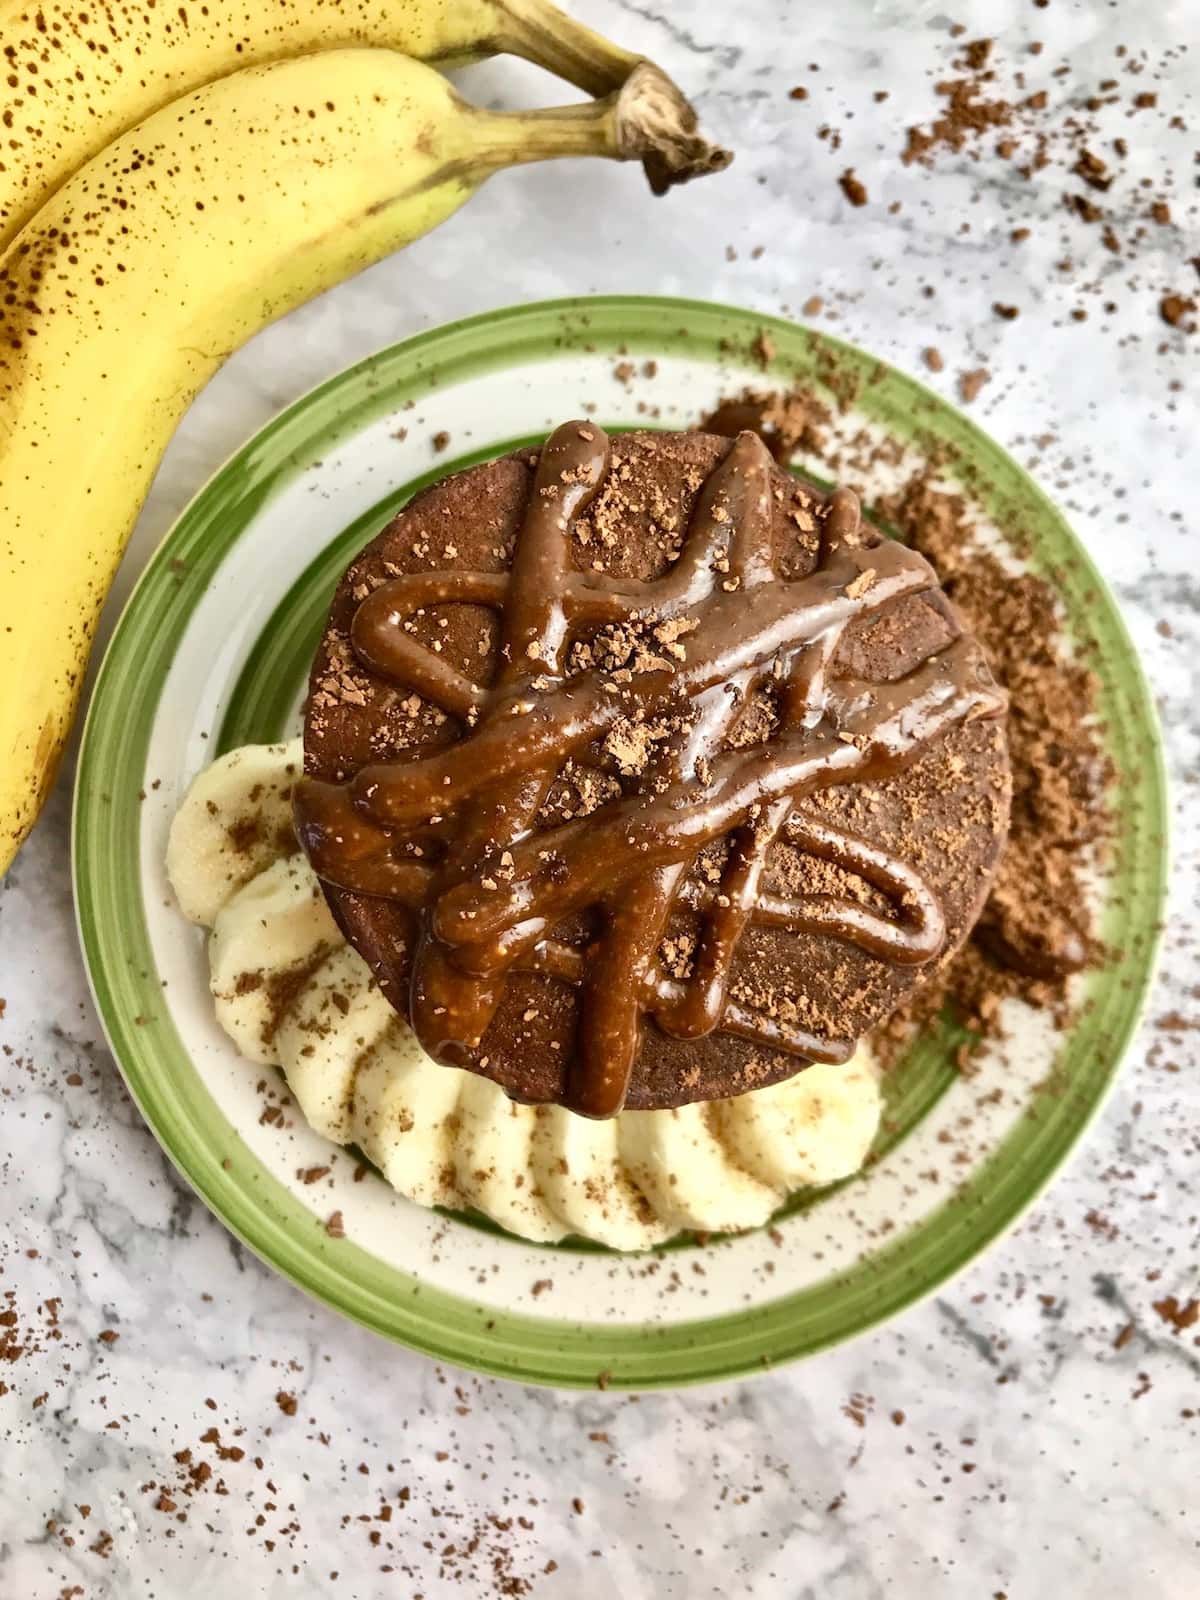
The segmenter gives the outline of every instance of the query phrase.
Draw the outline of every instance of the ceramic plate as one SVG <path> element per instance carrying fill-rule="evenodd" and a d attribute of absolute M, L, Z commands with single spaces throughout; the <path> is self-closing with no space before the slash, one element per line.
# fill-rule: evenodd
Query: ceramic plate
<path fill-rule="evenodd" d="M 90 706 L 76 785 L 74 869 L 81 938 L 100 1015 L 132 1093 L 168 1155 L 222 1221 L 275 1268 L 345 1315 L 431 1356 L 524 1381 L 561 1385 L 668 1386 L 748 1373 L 849 1338 L 929 1292 L 994 1239 L 1045 1184 L 1099 1105 L 1132 1031 L 1149 977 L 1164 878 L 1164 795 L 1151 702 L 1115 605 L 1063 520 L 1020 468 L 957 412 L 909 378 L 812 330 L 712 304 L 615 296 L 526 306 L 449 325 L 384 351 L 325 384 L 265 428 L 199 493 L 149 564 L 112 639 Z M 1068 1036 L 1056 1036 L 1030 1012 L 1015 1016 L 1013 1045 L 966 1080 L 952 1068 L 958 1036 L 948 1028 L 922 1039 L 888 1081 L 884 1130 L 866 1175 L 787 1206 L 772 1228 L 721 1241 L 688 1239 L 632 1259 L 576 1244 L 532 1246 L 468 1218 L 419 1210 L 341 1154 L 327 1183 L 306 1187 L 297 1170 L 329 1163 L 332 1149 L 304 1127 L 261 1123 L 260 1069 L 241 1061 L 213 1019 L 203 936 L 177 913 L 162 866 L 169 822 L 191 778 L 217 754 L 242 742 L 276 740 L 296 729 L 302 685 L 334 585 L 349 558 L 426 482 L 531 441 L 585 408 L 606 426 L 686 426 L 740 384 L 765 381 L 753 344 L 764 330 L 773 348 L 771 381 L 823 383 L 832 372 L 861 379 L 860 396 L 838 426 L 880 432 L 909 447 L 919 431 L 954 446 L 961 489 L 998 534 L 1019 524 L 1061 592 L 1066 627 L 1099 674 L 1106 744 L 1120 776 L 1117 850 L 1101 885 L 1103 934 L 1124 961 L 1085 980 L 1087 1004 Z M 340 1209 L 346 1237 L 330 1238 L 323 1224 Z"/>

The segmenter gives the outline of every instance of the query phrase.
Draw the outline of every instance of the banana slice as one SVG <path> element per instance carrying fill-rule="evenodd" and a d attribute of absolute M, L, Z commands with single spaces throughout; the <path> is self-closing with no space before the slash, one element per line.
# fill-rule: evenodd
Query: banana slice
<path fill-rule="evenodd" d="M 704 1104 L 692 1104 L 668 1111 L 626 1111 L 619 1118 L 619 1151 L 631 1180 L 646 1197 L 660 1221 L 673 1232 L 683 1229 L 726 1231 L 758 1227 L 767 1220 L 783 1200 L 783 1192 L 734 1163 L 714 1133 Z"/>
<path fill-rule="evenodd" d="M 211 928 L 221 908 L 242 886 L 277 859 L 295 850 L 291 816 L 291 787 L 302 769 L 302 741 L 297 739 L 285 744 L 243 746 L 226 754 L 196 776 L 171 824 L 166 857 L 167 873 L 184 915 L 191 921 Z"/>
<path fill-rule="evenodd" d="M 530 1160 L 535 1181 L 551 1210 L 559 1216 L 570 1231 L 621 1251 L 647 1250 L 670 1237 L 674 1228 L 657 1218 L 645 1195 L 635 1186 L 621 1162 L 619 1139 L 620 1118 L 601 1121 L 583 1118 L 554 1105 L 537 1107 Z"/>
<path fill-rule="evenodd" d="M 301 855 L 277 861 L 236 892 L 217 915 L 209 943 L 210 986 L 218 1019 L 244 1056 L 255 1062 L 278 1064 L 280 1058 L 275 1037 L 280 1022 L 304 981 L 342 941 L 311 868 Z"/>
<path fill-rule="evenodd" d="M 716 1134 L 734 1161 L 771 1186 L 788 1191 L 803 1187 L 829 1185 L 860 1170 L 878 1130 L 882 1101 L 877 1073 L 867 1051 L 861 1049 L 845 1064 L 814 1064 L 784 1082 L 712 1106 Z"/>
<path fill-rule="evenodd" d="M 328 1139 L 344 1144 L 353 1138 L 352 1124 L 356 1069 L 362 1056 L 376 1045 L 397 1016 L 375 983 L 366 963 L 350 945 L 341 945 L 316 970 L 300 990 L 275 1033 L 275 1046 L 291 1091 L 311 1128 Z"/>
<path fill-rule="evenodd" d="M 499 1086 L 477 1075 L 466 1072 L 458 1110 L 458 1129 L 453 1149 L 458 1188 L 463 1200 L 507 1229 L 528 1239 L 546 1242 L 563 1238 L 569 1229 L 551 1208 L 537 1181 L 532 1162 L 532 1147 L 537 1117 L 534 1108 L 511 1101 Z"/>
<path fill-rule="evenodd" d="M 455 1165 L 452 1146 L 456 1131 L 459 1097 L 467 1074 L 435 1063 L 426 1055 L 408 1025 L 396 1014 L 378 1040 L 359 1059 L 353 1087 L 352 1138 L 398 1192 L 425 1206 L 462 1204 L 454 1184 Z"/>

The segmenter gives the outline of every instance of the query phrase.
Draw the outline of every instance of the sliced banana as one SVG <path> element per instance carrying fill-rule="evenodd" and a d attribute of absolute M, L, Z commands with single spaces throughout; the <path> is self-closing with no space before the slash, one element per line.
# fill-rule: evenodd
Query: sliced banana
<path fill-rule="evenodd" d="M 676 1231 L 687 1228 L 718 1231 L 753 1228 L 765 1222 L 783 1200 L 783 1192 L 735 1164 L 712 1130 L 707 1106 L 701 1103 L 666 1111 L 626 1111 L 619 1118 L 619 1150 L 632 1182 L 644 1193 L 660 1220 Z"/>
<path fill-rule="evenodd" d="M 167 873 L 184 915 L 191 921 L 211 928 L 222 906 L 245 884 L 292 848 L 291 795 L 293 783 L 302 770 L 302 741 L 297 739 L 285 744 L 247 745 L 226 754 L 196 776 L 171 824 L 166 857 Z"/>
<path fill-rule="evenodd" d="M 300 990 L 276 1031 L 275 1044 L 288 1084 L 308 1124 L 321 1135 L 343 1145 L 353 1139 L 352 1120 L 356 1072 L 360 1059 L 378 1043 L 397 1015 L 376 984 L 366 963 L 350 945 L 343 944 L 324 960 Z"/>
<path fill-rule="evenodd" d="M 608 1121 L 591 1121 L 554 1106 L 533 1108 L 514 1103 L 490 1080 L 431 1062 L 336 926 L 305 857 L 290 852 L 291 788 L 302 767 L 300 740 L 285 744 L 248 746 L 224 756 L 195 780 L 172 826 L 166 866 L 181 906 L 191 920 L 210 926 L 210 981 L 218 1019 L 246 1058 L 281 1064 L 302 1113 L 318 1133 L 341 1144 L 357 1144 L 398 1192 L 423 1205 L 472 1206 L 520 1237 L 547 1243 L 574 1232 L 621 1251 L 647 1250 L 685 1228 L 723 1232 L 760 1226 L 796 1188 L 831 1184 L 859 1170 L 878 1131 L 882 1105 L 878 1075 L 865 1050 L 842 1066 L 814 1065 L 781 1084 L 723 1101 L 660 1112 L 626 1112 Z"/>
<path fill-rule="evenodd" d="M 358 1060 L 353 1090 L 352 1138 L 398 1192 L 425 1206 L 461 1204 L 455 1188 L 454 1147 L 458 1125 L 457 1110 L 465 1073 L 438 1065 L 425 1054 L 409 1026 L 394 1014 L 385 1032 Z"/>
<path fill-rule="evenodd" d="M 676 1229 L 656 1216 L 648 1198 L 636 1187 L 622 1163 L 619 1146 L 619 1129 L 622 1118 L 595 1120 L 575 1115 L 556 1105 L 537 1107 L 530 1160 L 536 1183 L 546 1201 L 570 1231 L 621 1251 L 647 1250 L 669 1238 Z"/>
<path fill-rule="evenodd" d="M 279 860 L 237 891 L 217 915 L 209 942 L 210 984 L 218 1019 L 244 1056 L 255 1062 L 279 1064 L 275 1034 L 297 991 L 318 964 L 343 942 L 311 867 L 301 855 Z"/>
<path fill-rule="evenodd" d="M 464 1072 L 453 1152 L 458 1189 L 464 1201 L 512 1232 L 541 1243 L 562 1239 L 569 1229 L 548 1203 L 535 1176 L 531 1151 L 538 1117 L 532 1107 L 513 1102 L 493 1081 Z"/>
<path fill-rule="evenodd" d="M 781 1191 L 831 1184 L 860 1170 L 877 1133 L 881 1114 L 881 1097 L 877 1073 L 867 1051 L 861 1049 L 846 1064 L 814 1064 L 784 1082 L 712 1106 L 713 1123 L 718 1136 L 735 1163 Z"/>

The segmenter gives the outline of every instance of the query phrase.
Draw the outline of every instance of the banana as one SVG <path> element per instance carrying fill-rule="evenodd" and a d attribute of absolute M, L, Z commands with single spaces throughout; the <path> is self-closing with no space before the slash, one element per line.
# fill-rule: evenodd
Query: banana
<path fill-rule="evenodd" d="M 302 741 L 298 738 L 287 744 L 244 746 L 225 754 L 200 773 L 173 819 L 168 838 L 166 866 L 180 906 L 189 921 L 211 928 L 220 909 L 235 891 L 278 858 L 295 848 L 291 811 L 291 790 L 303 764 Z"/>
<path fill-rule="evenodd" d="M 335 1143 L 346 1144 L 355 1140 L 356 1079 L 360 1062 L 377 1046 L 397 1016 L 375 983 L 367 965 L 351 946 L 343 943 L 314 971 L 280 1021 L 274 1035 L 275 1050 L 291 1090 L 312 1129 Z M 260 954 L 268 944 L 266 929 L 259 938 Z"/>
<path fill-rule="evenodd" d="M 458 1126 L 453 1146 L 457 1187 L 464 1202 L 520 1236 L 540 1242 L 554 1242 L 565 1236 L 569 1228 L 552 1210 L 535 1179 L 530 1155 L 537 1115 L 532 1107 L 514 1102 L 492 1081 L 464 1072 L 458 1105 Z"/>
<path fill-rule="evenodd" d="M 281 1065 L 301 1111 L 315 1131 L 338 1143 L 357 1145 L 400 1193 L 424 1206 L 474 1207 L 519 1237 L 550 1243 L 572 1233 L 621 1251 L 649 1250 L 687 1227 L 720 1233 L 759 1226 L 796 1188 L 827 1185 L 860 1169 L 879 1126 L 881 1099 L 877 1075 L 864 1051 L 843 1066 L 812 1066 L 789 1081 L 725 1101 L 593 1121 L 552 1106 L 518 1106 L 489 1080 L 432 1062 L 375 985 L 368 966 L 334 928 L 311 869 L 283 831 L 267 832 L 261 848 L 277 857 L 245 882 L 238 843 L 247 819 L 288 793 L 299 764 L 296 743 L 233 751 L 197 777 L 178 809 L 168 845 L 169 874 L 191 921 L 216 921 L 210 944 L 211 985 L 218 1017 L 244 1056 Z"/>
<path fill-rule="evenodd" d="M 383 1035 L 358 1061 L 353 1084 L 353 1139 L 397 1192 L 425 1206 L 463 1204 L 455 1187 L 454 1143 L 457 1133 L 455 1117 L 465 1074 L 433 1063 L 424 1053 L 410 1028 L 396 1015 Z"/>
<path fill-rule="evenodd" d="M 60 185 L 116 138 L 170 102 L 210 82 L 246 67 L 324 50 L 360 46 L 389 48 L 418 59 L 451 66 L 501 51 L 523 55 L 596 95 L 619 89 L 639 60 L 566 15 L 547 0 L 354 0 L 210 0 L 205 4 L 170 5 L 152 0 L 124 0 L 101 7 L 69 5 L 62 0 L 4 0 L 0 5 L 0 41 L 5 53 L 7 85 L 0 89 L 0 110 L 6 130 L 0 176 L 0 249 L 4 248 Z"/>
<path fill-rule="evenodd" d="M 643 1251 L 670 1238 L 676 1228 L 658 1216 L 650 1200 L 634 1183 L 622 1161 L 619 1144 L 621 1118 L 598 1120 L 578 1116 L 556 1105 L 538 1107 L 531 1155 L 534 1178 L 551 1209 L 563 1220 L 569 1231 L 620 1251 Z"/>
<path fill-rule="evenodd" d="M 278 1065 L 276 1034 L 279 1017 L 301 980 L 342 942 L 313 871 L 302 856 L 280 859 L 237 891 L 218 913 L 209 943 L 210 986 L 218 1019 L 248 1060 Z"/>
<path fill-rule="evenodd" d="M 0 700 L 0 873 L 14 856 L 49 790 L 72 722 L 99 609 L 164 447 L 191 398 L 231 352 L 259 328 L 439 224 L 499 168 L 564 155 L 662 161 L 681 179 L 720 162 L 681 119 L 679 96 L 654 68 L 639 64 L 617 95 L 587 105 L 504 115 L 471 107 L 432 69 L 391 51 L 348 48 L 247 69 L 196 90 L 125 134 L 57 191 L 0 260 L 0 681 L 10 689 Z"/>
<path fill-rule="evenodd" d="M 625 1169 L 657 1215 L 675 1232 L 685 1229 L 712 1231 L 738 1230 L 756 1227 L 767 1221 L 784 1198 L 784 1192 L 736 1164 L 712 1131 L 707 1104 L 696 1103 L 665 1111 L 626 1111 L 619 1118 L 619 1153 Z"/>
<path fill-rule="evenodd" d="M 711 1104 L 714 1133 L 734 1161 L 783 1193 L 806 1187 L 823 1187 L 857 1173 L 878 1130 L 882 1107 L 876 1071 L 867 1053 L 861 1050 L 846 1063 L 838 1065 L 816 1063 L 789 1080 L 731 1100 Z"/>

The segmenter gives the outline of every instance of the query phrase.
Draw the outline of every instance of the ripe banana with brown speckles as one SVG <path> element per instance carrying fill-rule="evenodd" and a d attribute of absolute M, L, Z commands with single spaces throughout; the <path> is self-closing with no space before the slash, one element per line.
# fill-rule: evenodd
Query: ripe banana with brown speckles
<path fill-rule="evenodd" d="M 149 0 L 108 0 L 100 6 L 59 0 L 0 0 L 0 45 L 7 61 L 0 85 L 0 250 L 63 182 L 121 134 L 176 98 L 245 67 L 322 50 L 359 46 L 391 48 L 420 60 L 450 65 L 501 52 L 524 55 L 597 96 L 618 89 L 639 61 L 544 0 L 211 0 L 170 5 Z"/>
<path fill-rule="evenodd" d="M 162 109 L 120 138 L 58 190 L 0 259 L 0 873 L 31 827 L 51 783 L 73 718 L 97 616 L 160 456 L 189 401 L 227 355 L 265 324 L 424 233 L 457 209 L 490 174 L 505 166 L 568 155 L 649 160 L 681 180 L 727 160 L 697 137 L 686 104 L 658 70 L 643 62 L 608 99 L 559 109 L 499 115 L 470 106 L 435 70 L 393 51 L 352 49 L 298 57 L 221 78 Z"/>

